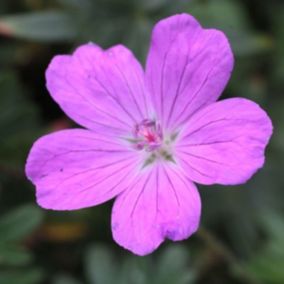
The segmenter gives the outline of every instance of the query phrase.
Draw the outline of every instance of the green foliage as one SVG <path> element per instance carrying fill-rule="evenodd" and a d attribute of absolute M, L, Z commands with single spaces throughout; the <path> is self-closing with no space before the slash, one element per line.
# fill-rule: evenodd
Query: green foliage
<path fill-rule="evenodd" d="M 149 284 L 170 284 L 174 283 L 179 284 L 188 284 L 193 283 L 193 274 L 191 270 L 188 266 L 188 251 L 182 246 L 172 245 L 166 248 L 158 257 L 148 256 L 143 258 L 134 256 L 121 257 L 119 262 L 115 258 L 109 248 L 103 245 L 96 245 L 91 247 L 87 250 L 86 261 L 86 273 L 90 284 L 110 284 L 114 283 L 121 284 Z"/>
<path fill-rule="evenodd" d="M 2 243 L 21 240 L 29 236 L 32 231 L 39 226 L 42 221 L 43 215 L 42 210 L 35 205 L 24 205 L 18 208 L 13 211 L 6 214 L 0 220 L 0 243 Z"/>
<path fill-rule="evenodd" d="M 269 213 L 264 218 L 264 227 L 265 227 L 268 240 L 256 254 L 252 258 L 248 265 L 249 269 L 255 274 L 257 278 L 265 283 L 270 284 L 276 284 L 284 282 L 284 272 L 283 268 L 284 260 L 284 237 L 284 221 L 278 215 Z"/>
<path fill-rule="evenodd" d="M 121 284 L 188 284 L 192 283 L 205 284 L 211 283 L 251 284 L 255 278 L 257 283 L 284 284 L 283 266 L 284 260 L 283 226 L 284 210 L 283 202 L 284 194 L 283 162 L 284 148 L 284 106 L 283 87 L 284 65 L 284 1 L 229 0 L 33 0 L 0 1 L 0 209 L 0 284 L 38 284 L 42 283 L 63 284 Z M 82 43 L 92 41 L 106 48 L 118 43 L 126 44 L 140 60 L 145 61 L 153 25 L 162 18 L 181 12 L 193 14 L 205 27 L 221 29 L 228 36 L 236 57 L 234 72 L 222 98 L 237 96 L 251 98 L 266 109 L 272 118 L 275 129 L 267 154 L 266 166 L 254 176 L 252 180 L 244 185 L 233 187 L 228 191 L 226 186 L 200 187 L 203 201 L 202 223 L 217 237 L 217 251 L 197 237 L 176 245 L 165 244 L 153 255 L 141 258 L 132 255 L 119 248 L 114 249 L 113 241 L 110 236 L 109 220 L 110 204 L 75 212 L 45 212 L 47 218 L 43 221 L 43 211 L 35 205 L 34 190 L 24 175 L 24 166 L 28 151 L 36 138 L 51 131 L 73 126 L 47 94 L 43 73 L 54 54 L 68 54 Z M 218 249 L 220 243 L 233 257 L 224 256 Z M 103 245 L 92 245 L 94 241 L 103 243 Z M 77 224 L 70 225 L 71 220 Z"/>
<path fill-rule="evenodd" d="M 42 221 L 43 215 L 40 209 L 34 205 L 25 205 L 5 214 L 0 219 L 0 284 L 16 284 L 20 283 L 27 284 L 37 284 L 42 277 L 42 272 L 39 268 L 30 267 L 33 258 L 30 252 L 22 244 L 23 240 L 30 236 L 33 231 L 38 228 Z"/>
<path fill-rule="evenodd" d="M 17 37 L 31 40 L 44 41 L 64 41 L 74 39 L 76 35 L 76 26 L 74 26 L 72 19 L 70 15 L 64 12 L 56 11 L 46 11 L 42 12 L 35 12 L 31 13 L 7 16 L 0 18 L 0 31 L 2 30 L 5 34 Z"/>
<path fill-rule="evenodd" d="M 272 48 L 272 42 L 269 36 L 252 32 L 251 26 L 245 10 L 245 6 L 241 1 L 233 0 L 210 0 L 206 1 L 193 1 L 189 6 L 188 12 L 192 14 L 202 21 L 203 26 L 212 28 L 213 27 L 222 30 L 229 38 L 236 55 L 243 56 L 254 55 L 265 52 Z"/>
<path fill-rule="evenodd" d="M 24 268 L 26 269 L 16 270 L 11 270 L 1 271 L 0 274 L 0 283 L 3 284 L 17 284 L 21 283 L 22 284 L 39 284 L 42 278 L 42 274 L 41 270 L 37 269 L 30 269 Z"/>
<path fill-rule="evenodd" d="M 58 275 L 54 278 L 56 279 L 51 283 L 54 284 L 80 284 L 82 283 L 76 280 L 72 277 L 68 275 L 62 274 L 63 275 Z"/>
<path fill-rule="evenodd" d="M 7 70 L 0 72 L 0 103 L 1 107 L 0 118 L 0 155 L 1 157 L 0 162 L 5 162 L 6 166 L 10 164 L 14 166 L 17 164 L 22 163 L 25 158 L 26 152 L 30 144 L 36 136 L 38 122 L 37 115 L 37 111 L 34 106 L 26 97 L 27 93 L 23 85 L 22 85 L 17 77 L 15 72 Z"/>

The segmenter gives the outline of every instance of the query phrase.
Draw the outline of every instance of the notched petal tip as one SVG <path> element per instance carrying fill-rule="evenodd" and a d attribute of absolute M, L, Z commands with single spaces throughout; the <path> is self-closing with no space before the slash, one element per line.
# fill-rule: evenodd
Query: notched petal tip
<path fill-rule="evenodd" d="M 112 214 L 112 231 L 114 240 L 123 247 L 138 255 L 145 255 L 150 253 L 157 249 L 166 238 L 175 241 L 185 240 L 197 230 L 199 224 L 201 211 L 201 203 L 199 194 L 193 183 L 180 173 L 168 168 L 167 169 L 157 166 L 152 169 L 150 173 L 146 174 L 129 187 L 129 189 L 118 196 L 114 204 Z"/>
<path fill-rule="evenodd" d="M 153 29 L 153 33 L 156 32 L 157 29 L 162 28 L 168 28 L 172 29 L 172 32 L 174 29 L 178 29 L 190 27 L 196 27 L 201 28 L 201 26 L 197 19 L 191 15 L 186 13 L 181 13 L 179 14 L 173 15 L 161 20 L 156 23 Z"/>
<path fill-rule="evenodd" d="M 233 53 L 227 37 L 223 32 L 213 29 L 204 29 L 192 15 L 182 14 L 170 17 L 159 22 L 153 30 L 151 44 L 146 65 L 146 82 L 150 91 L 157 113 L 159 119 L 165 128 L 173 130 L 184 125 L 193 114 L 199 109 L 216 101 L 223 91 L 231 75 L 234 63 Z"/>
<path fill-rule="evenodd" d="M 78 47 L 71 55 L 60 55 L 53 58 L 46 71 L 46 85 L 52 97 L 69 117 L 84 127 L 96 131 L 115 134 L 126 135 L 131 131 L 133 124 L 138 123 L 147 116 L 148 110 L 150 103 L 145 87 L 143 69 L 132 53 L 132 52 L 122 45 L 117 45 L 106 50 L 92 43 L 88 43 Z"/>

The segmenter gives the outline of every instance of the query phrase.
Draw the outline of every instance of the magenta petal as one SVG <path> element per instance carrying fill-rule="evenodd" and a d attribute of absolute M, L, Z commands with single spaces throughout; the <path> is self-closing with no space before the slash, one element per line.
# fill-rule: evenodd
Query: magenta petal
<path fill-rule="evenodd" d="M 124 190 L 135 176 L 138 165 L 138 154 L 121 144 L 117 141 L 111 140 L 87 130 L 73 129 L 59 132 L 45 136 L 36 141 L 32 148 L 27 161 L 26 168 L 26 174 L 31 181 L 35 184 L 37 200 L 38 204 L 44 208 L 58 210 L 67 210 L 78 209 L 95 205 L 106 201 L 112 198 Z"/>
<path fill-rule="evenodd" d="M 92 130 L 115 133 L 123 133 L 131 131 L 134 124 L 147 117 L 148 106 L 147 97 L 144 85 L 144 74 L 141 66 L 130 51 L 122 45 L 115 46 L 105 51 L 93 44 L 87 44 L 78 48 L 72 56 L 55 56 L 51 62 L 46 73 L 47 85 L 49 91 L 54 100 L 59 104 L 66 114 L 80 124 Z"/>
<path fill-rule="evenodd" d="M 112 217 L 112 230 L 115 241 L 120 245 L 138 255 L 145 255 L 150 253 L 158 247 L 166 237 L 174 241 L 186 239 L 197 230 L 199 224 L 201 205 L 199 194 L 194 184 L 186 178 L 174 168 L 163 168 L 163 166 L 158 164 L 138 178 L 131 184 L 127 190 L 119 195 L 116 200 L 113 208 Z"/>
<path fill-rule="evenodd" d="M 231 49 L 226 36 L 220 31 L 212 29 L 203 29 L 197 21 L 192 16 L 185 14 L 180 14 L 161 21 L 156 25 L 153 31 L 151 44 L 146 67 L 146 81 L 149 89 L 153 97 L 153 101 L 161 121 L 164 127 L 172 129 L 179 126 L 186 121 L 195 111 L 204 106 L 216 101 L 221 94 L 230 76 L 233 66 L 233 57 Z"/>
<path fill-rule="evenodd" d="M 264 151 L 272 133 L 272 125 L 270 120 L 266 113 L 255 103 L 247 99 L 235 98 L 221 101 L 210 105 L 195 114 L 188 122 L 187 126 L 183 131 L 176 147 L 176 154 L 178 162 L 182 165 L 190 179 L 202 184 L 237 184 L 246 182 L 255 172 L 263 166 L 264 162 Z"/>

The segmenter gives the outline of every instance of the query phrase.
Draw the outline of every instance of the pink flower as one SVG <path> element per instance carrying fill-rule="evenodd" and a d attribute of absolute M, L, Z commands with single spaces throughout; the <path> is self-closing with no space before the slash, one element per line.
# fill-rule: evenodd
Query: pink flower
<path fill-rule="evenodd" d="M 214 184 L 232 185 L 246 182 L 264 163 L 264 150 L 272 133 L 272 124 L 265 112 L 254 102 L 241 98 L 228 99 L 216 102 L 230 78 L 233 66 L 233 55 L 226 36 L 218 30 L 204 29 L 191 15 L 183 14 L 170 17 L 159 22 L 154 29 L 145 72 L 130 50 L 120 44 L 104 51 L 96 44 L 87 44 L 80 47 L 70 56 L 64 55 L 56 56 L 50 64 L 46 73 L 47 87 L 52 97 L 69 117 L 88 129 L 69 129 L 42 137 L 33 145 L 26 164 L 26 174 L 35 185 L 38 204 L 44 208 L 56 210 L 73 210 L 97 205 L 116 197 L 112 213 L 112 231 L 114 240 L 125 248 L 139 255 L 145 255 L 156 249 L 166 238 L 175 241 L 186 239 L 198 229 L 201 210 L 200 198 L 194 182 L 207 185 Z"/>

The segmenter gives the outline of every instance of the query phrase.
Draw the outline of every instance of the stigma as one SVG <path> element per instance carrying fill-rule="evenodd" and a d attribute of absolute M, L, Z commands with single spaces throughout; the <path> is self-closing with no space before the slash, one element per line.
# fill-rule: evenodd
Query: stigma
<path fill-rule="evenodd" d="M 135 148 L 138 150 L 143 150 L 143 149 L 149 152 L 155 151 L 161 147 L 163 143 L 163 136 L 162 131 L 160 125 L 156 121 L 148 119 L 143 119 L 140 124 L 135 125 L 134 132 Z"/>

